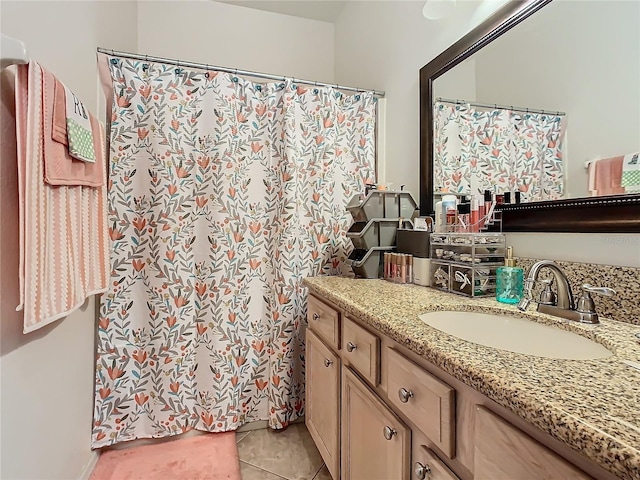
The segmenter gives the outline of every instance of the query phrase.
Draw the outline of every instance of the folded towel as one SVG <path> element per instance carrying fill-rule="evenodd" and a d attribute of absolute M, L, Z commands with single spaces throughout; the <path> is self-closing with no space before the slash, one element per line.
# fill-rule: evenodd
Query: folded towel
<path fill-rule="evenodd" d="M 105 168 L 104 159 L 98 154 L 98 161 L 91 163 L 77 160 L 71 157 L 65 147 L 68 143 L 67 136 L 65 93 L 64 85 L 54 77 L 53 86 L 47 83 L 44 93 L 45 97 L 45 109 L 52 114 L 45 115 L 44 126 L 46 130 L 51 132 L 51 137 L 56 143 L 45 142 L 46 149 L 44 159 L 45 165 L 44 178 L 48 184 L 58 186 L 75 186 L 80 185 L 97 187 L 105 185 Z M 92 130 L 94 153 L 100 150 L 103 137 L 100 132 L 99 124 L 93 116 L 89 114 Z"/>
<path fill-rule="evenodd" d="M 600 159 L 589 164 L 589 187 L 592 196 L 612 195 L 625 193 L 625 189 L 621 185 L 623 160 L 623 156 L 618 156 L 604 159 Z"/>
<path fill-rule="evenodd" d="M 92 125 L 89 116 L 88 111 L 84 105 L 70 89 L 64 86 L 65 96 L 66 118 L 68 143 L 70 155 L 79 160 L 87 162 L 95 162 L 95 153 L 93 145 Z"/>
<path fill-rule="evenodd" d="M 56 78 L 54 89 L 53 119 L 52 132 L 52 139 L 64 145 L 68 145 L 66 119 L 66 99 L 64 85 Z"/>
<path fill-rule="evenodd" d="M 632 153 L 624 156 L 622 171 L 622 179 L 621 184 L 625 189 L 625 193 L 636 193 L 640 191 L 640 153 Z"/>
<path fill-rule="evenodd" d="M 18 310 L 24 309 L 24 333 L 32 331 L 67 315 L 81 306 L 88 296 L 106 291 L 109 275 L 108 251 L 109 245 L 106 213 L 106 187 L 68 186 L 50 186 L 44 182 L 44 155 L 50 155 L 49 160 L 58 160 L 55 156 L 68 157 L 65 147 L 51 138 L 54 77 L 33 61 L 28 64 L 18 66 L 15 85 L 20 229 L 20 303 Z M 95 151 L 97 159 L 103 166 L 105 153 L 104 142 L 100 141 L 99 148 Z"/>
<path fill-rule="evenodd" d="M 591 196 L 597 196 L 597 191 L 595 187 L 595 178 L 596 168 L 595 170 L 597 160 L 590 160 L 585 163 L 585 168 L 587 168 L 588 180 L 588 190 Z"/>

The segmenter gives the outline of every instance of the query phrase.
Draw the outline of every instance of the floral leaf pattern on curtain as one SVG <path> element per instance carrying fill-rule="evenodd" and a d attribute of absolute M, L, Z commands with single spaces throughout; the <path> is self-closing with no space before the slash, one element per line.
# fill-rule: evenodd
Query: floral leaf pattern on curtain
<path fill-rule="evenodd" d="M 307 89 L 288 82 L 260 84 L 232 75 L 112 58 L 110 63 L 114 94 L 110 140 L 109 220 L 111 241 L 111 285 L 101 302 L 98 330 L 93 446 L 99 447 L 137 438 L 170 436 L 192 430 L 229 431 L 249 421 L 268 420 L 271 428 L 283 428 L 304 413 L 304 330 L 306 326 L 306 296 L 300 280 L 307 275 L 343 273 L 350 246 L 345 234 L 351 221 L 345 207 L 351 196 L 364 190 L 365 182 L 374 180 L 375 100 L 370 93 L 348 96 L 329 88 Z"/>
<path fill-rule="evenodd" d="M 451 105 L 438 101 L 434 106 L 434 183 L 436 190 L 478 195 L 487 190 L 499 192 L 510 191 L 522 191 L 525 201 L 550 200 L 564 198 L 564 183 L 562 149 L 563 135 L 563 116 L 530 113 L 520 114 L 509 110 L 499 109 L 488 110 L 475 108 L 470 105 Z"/>

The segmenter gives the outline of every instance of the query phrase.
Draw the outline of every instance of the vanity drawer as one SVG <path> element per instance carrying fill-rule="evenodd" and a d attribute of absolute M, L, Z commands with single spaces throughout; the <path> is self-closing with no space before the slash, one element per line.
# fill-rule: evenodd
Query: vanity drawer
<path fill-rule="evenodd" d="M 414 446 L 413 459 L 412 480 L 459 480 L 457 476 L 429 449 L 424 445 Z"/>
<path fill-rule="evenodd" d="M 379 372 L 380 342 L 379 338 L 358 325 L 346 317 L 343 323 L 343 334 L 342 338 L 343 352 L 343 360 L 350 365 L 373 386 L 377 386 L 379 381 Z"/>
<path fill-rule="evenodd" d="M 309 328 L 315 333 L 331 347 L 338 351 L 339 348 L 339 323 L 340 316 L 339 312 L 310 294 L 308 298 L 307 319 Z"/>
<path fill-rule="evenodd" d="M 391 403 L 408 418 L 449 458 L 453 458 L 455 454 L 455 390 L 414 363 L 393 349 L 389 347 L 387 359 L 388 396 Z"/>

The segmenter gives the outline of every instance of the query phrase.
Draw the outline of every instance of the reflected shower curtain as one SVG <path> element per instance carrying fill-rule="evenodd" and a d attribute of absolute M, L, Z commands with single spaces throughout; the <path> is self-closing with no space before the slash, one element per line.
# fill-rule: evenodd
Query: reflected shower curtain
<path fill-rule="evenodd" d="M 130 439 L 168 436 L 194 429 L 205 431 L 230 431 L 249 421 L 267 420 L 272 428 L 283 428 L 304 413 L 304 336 L 306 305 L 301 279 L 310 275 L 342 273 L 351 246 L 345 234 L 351 222 L 345 204 L 374 177 L 375 99 L 370 93 L 348 96 L 329 88 L 304 88 L 290 82 L 259 84 L 230 74 L 171 67 L 166 65 L 110 58 L 114 98 L 110 140 L 109 221 L 111 241 L 111 282 L 100 306 L 93 437 L 94 448 Z"/>
<path fill-rule="evenodd" d="M 438 101 L 434 106 L 434 184 L 437 190 L 479 195 L 485 190 L 500 193 L 506 191 L 521 191 L 525 201 L 555 200 L 564 197 L 564 177 L 562 147 L 564 133 L 563 116 L 550 114 L 522 113 L 504 109 L 479 109 L 467 104 L 452 105 Z"/>

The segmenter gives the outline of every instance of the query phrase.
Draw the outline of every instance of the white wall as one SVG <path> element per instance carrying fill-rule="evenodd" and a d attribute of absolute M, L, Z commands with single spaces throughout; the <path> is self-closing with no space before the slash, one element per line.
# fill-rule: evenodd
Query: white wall
<path fill-rule="evenodd" d="M 4 479 L 66 479 L 79 478 L 95 457 L 90 448 L 93 390 L 95 303 L 93 297 L 82 308 L 65 319 L 26 335 L 22 334 L 22 314 L 14 311 L 18 301 L 18 222 L 13 95 L 13 71 L 3 70 L 2 75 L 0 178 L 0 313 L 1 437 L 0 477 Z M 95 113 L 98 107 L 98 88 L 95 50 L 97 46 L 128 50 L 136 50 L 136 10 L 134 2 L 61 2 L 1 1 L 0 8 L 2 33 L 21 39 L 26 43 L 30 56 L 65 81 Z"/>
<path fill-rule="evenodd" d="M 141 1 L 138 5 L 138 53 L 212 64 L 222 66 L 332 83 L 334 79 L 334 27 L 332 23 L 305 19 L 210 1 Z"/>
<path fill-rule="evenodd" d="M 335 43 L 336 83 L 386 91 L 386 153 L 385 178 L 380 179 L 397 187 L 402 184 L 418 198 L 419 190 L 419 69 L 465 33 L 469 17 L 470 2 L 458 2 L 457 12 L 453 17 L 440 21 L 429 21 L 422 16 L 423 1 L 356 1 L 347 4 L 335 25 Z"/>
<path fill-rule="evenodd" d="M 424 1 L 359 1 L 347 4 L 335 26 L 336 60 L 335 81 L 340 84 L 361 86 L 387 91 L 386 164 L 380 169 L 387 177 L 380 180 L 393 183 L 394 187 L 404 183 L 417 199 L 419 192 L 419 69 L 466 33 L 474 6 L 472 1 L 457 2 L 457 13 L 447 19 L 436 21 L 427 20 L 420 14 Z M 520 256 L 553 258 L 557 260 L 576 261 L 591 261 L 595 263 L 640 266 L 640 235 L 613 236 L 586 234 L 518 235 L 507 235 L 507 241 L 516 244 L 515 253 Z"/>

